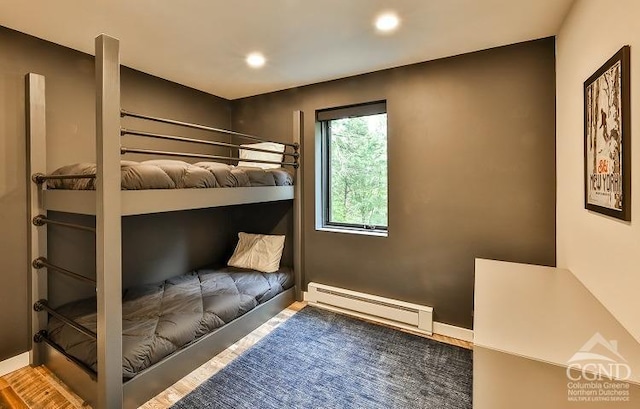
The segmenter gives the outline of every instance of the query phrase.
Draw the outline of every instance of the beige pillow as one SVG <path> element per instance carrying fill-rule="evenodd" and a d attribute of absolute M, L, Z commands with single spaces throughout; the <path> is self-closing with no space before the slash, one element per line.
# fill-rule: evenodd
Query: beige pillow
<path fill-rule="evenodd" d="M 285 235 L 270 235 L 252 234 L 240 232 L 238 234 L 239 240 L 233 254 L 227 264 L 230 266 L 251 269 L 267 273 L 270 273 L 278 271 L 282 254 L 284 247 Z"/>
<path fill-rule="evenodd" d="M 250 162 L 242 161 L 242 159 L 249 160 L 262 160 L 278 162 L 282 162 L 283 158 L 283 153 L 286 147 L 282 144 L 270 142 L 262 142 L 264 143 L 246 144 L 240 147 L 250 147 L 274 151 L 274 153 L 270 153 L 248 150 L 240 148 L 239 153 L 239 158 L 238 167 L 255 167 L 265 169 L 281 168 L 281 164 L 274 164 Z"/>

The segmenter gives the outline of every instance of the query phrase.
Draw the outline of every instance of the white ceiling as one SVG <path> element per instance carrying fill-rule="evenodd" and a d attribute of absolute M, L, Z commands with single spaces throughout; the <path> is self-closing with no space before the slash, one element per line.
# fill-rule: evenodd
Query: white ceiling
<path fill-rule="evenodd" d="M 121 40 L 121 62 L 130 67 L 219 96 L 232 99 L 388 68 L 555 35 L 573 0 L 232 0 L 0 0 L 0 25 L 88 53 L 93 54 L 94 38 L 102 32 Z M 373 20 L 381 11 L 395 11 L 403 22 L 393 35 L 380 35 L 374 29 Z M 257 70 L 245 66 L 245 55 L 253 51 L 262 51 L 269 60 L 264 68 Z"/>

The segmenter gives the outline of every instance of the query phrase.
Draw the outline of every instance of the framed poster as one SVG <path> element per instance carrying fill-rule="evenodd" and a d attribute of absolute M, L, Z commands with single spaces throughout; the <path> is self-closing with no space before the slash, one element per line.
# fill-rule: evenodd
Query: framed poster
<path fill-rule="evenodd" d="M 584 83 L 584 136 L 585 208 L 597 212 L 626 221 L 630 221 L 631 212 L 630 201 L 631 197 L 630 184 L 630 86 L 629 78 L 630 64 L 630 46 L 624 46 Z"/>

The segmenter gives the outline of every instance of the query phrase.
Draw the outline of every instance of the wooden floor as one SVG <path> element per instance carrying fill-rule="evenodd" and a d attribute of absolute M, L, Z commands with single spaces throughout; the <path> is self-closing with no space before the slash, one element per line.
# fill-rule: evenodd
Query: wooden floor
<path fill-rule="evenodd" d="M 26 367 L 0 378 L 0 409 L 49 409 L 88 408 L 81 399 L 72 392 L 45 367 Z M 142 406 L 143 409 L 157 409 L 169 407 L 198 386 L 264 337 L 306 305 L 305 303 L 298 302 L 291 305 L 276 316 L 234 344 Z M 434 335 L 431 339 L 471 349 L 472 343 L 438 335 Z"/>

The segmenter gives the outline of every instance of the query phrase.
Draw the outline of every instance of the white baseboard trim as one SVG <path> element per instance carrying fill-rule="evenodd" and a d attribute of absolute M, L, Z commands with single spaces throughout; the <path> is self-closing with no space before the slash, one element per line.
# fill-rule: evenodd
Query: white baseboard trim
<path fill-rule="evenodd" d="M 473 342 L 474 336 L 473 330 L 433 321 L 433 334 L 441 335 L 469 342 Z M 305 290 L 303 293 L 303 300 L 313 306 L 349 315 L 360 318 L 376 321 L 386 325 L 394 326 L 403 329 L 408 329 L 415 332 L 425 333 L 422 331 L 418 331 L 414 328 L 403 325 L 403 324 L 384 319 L 377 319 L 365 314 L 324 305 L 319 305 L 308 299 L 308 294 Z"/>
<path fill-rule="evenodd" d="M 22 368 L 28 366 L 30 362 L 30 353 L 26 352 L 21 354 L 5 360 L 0 362 L 0 376 L 3 376 L 9 373 Z"/>
<path fill-rule="evenodd" d="M 437 322 L 433 322 L 433 333 L 437 334 L 450 337 L 469 342 L 473 342 L 474 338 L 473 330 L 468 329 L 460 327 L 453 326 L 448 324 Z"/>

